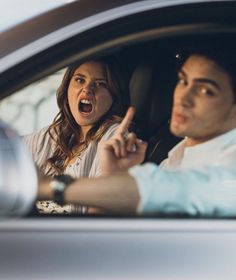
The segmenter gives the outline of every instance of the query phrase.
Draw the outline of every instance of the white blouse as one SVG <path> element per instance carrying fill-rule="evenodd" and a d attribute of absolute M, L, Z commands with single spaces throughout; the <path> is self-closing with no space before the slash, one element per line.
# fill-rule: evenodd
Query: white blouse
<path fill-rule="evenodd" d="M 88 146 L 73 163 L 68 165 L 63 173 L 70 175 L 75 178 L 82 177 L 96 177 L 100 175 L 99 162 L 97 151 L 98 141 L 91 141 Z M 55 142 L 50 138 L 49 133 L 45 134 L 48 128 L 48 127 L 42 129 L 38 132 L 27 135 L 23 138 L 32 155 L 33 159 L 38 167 L 41 168 L 47 159 L 51 157 L 55 148 Z M 83 213 L 87 211 L 86 207 L 78 205 L 73 205 L 69 204 L 62 207 L 58 205 L 52 201 L 43 201 L 41 202 L 37 202 L 37 207 L 40 213 Z M 102 140 L 106 140 L 110 138 L 115 132 L 119 124 L 117 123 L 108 128 L 108 129 L 101 139 Z M 48 166 L 45 171 L 46 174 L 54 175 L 55 174 L 52 169 Z"/>

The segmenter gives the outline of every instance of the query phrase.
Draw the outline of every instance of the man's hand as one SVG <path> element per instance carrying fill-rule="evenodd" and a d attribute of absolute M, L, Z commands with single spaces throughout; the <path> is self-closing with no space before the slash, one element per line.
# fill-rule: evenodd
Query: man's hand
<path fill-rule="evenodd" d="M 110 173 L 127 171 L 131 167 L 135 165 L 139 164 L 144 161 L 145 152 L 147 147 L 147 143 L 143 142 L 142 140 L 138 139 L 134 133 L 128 133 L 128 129 L 131 123 L 135 113 L 135 109 L 131 106 L 127 111 L 127 112 L 123 120 L 117 129 L 115 133 L 110 139 L 105 141 L 101 141 L 98 146 L 98 150 L 100 161 L 101 170 L 102 174 L 108 174 Z"/>
<path fill-rule="evenodd" d="M 49 184 L 51 181 L 51 177 L 47 176 L 42 173 L 42 171 L 37 168 L 38 180 L 38 194 L 37 199 L 40 200 L 45 200 L 52 199 L 53 197 L 53 193 L 52 188 L 50 188 Z"/>

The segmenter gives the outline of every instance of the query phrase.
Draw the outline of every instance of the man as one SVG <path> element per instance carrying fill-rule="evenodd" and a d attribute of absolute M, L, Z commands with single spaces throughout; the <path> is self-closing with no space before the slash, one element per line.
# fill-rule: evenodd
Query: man
<path fill-rule="evenodd" d="M 103 208 L 108 211 L 131 212 L 147 213 L 151 212 L 180 213 L 223 216 L 236 215 L 236 188 L 236 76 L 235 72 L 236 64 L 234 60 L 228 53 L 224 56 L 216 51 L 203 49 L 192 52 L 184 62 L 178 75 L 178 82 L 175 89 L 173 106 L 170 126 L 172 133 L 185 139 L 170 152 L 168 157 L 159 167 L 154 164 L 148 163 L 141 166 L 131 167 L 142 162 L 147 145 L 131 133 L 125 138 L 125 132 L 128 128 L 134 114 L 134 109 L 130 108 L 113 138 L 100 144 L 99 149 L 103 176 L 93 179 L 86 178 L 71 182 L 67 182 L 62 178 L 52 182 L 48 179 L 42 180 L 39 191 L 39 199 L 55 199 L 73 203 Z M 63 190 L 59 189 L 60 182 Z M 68 188 L 64 189 L 68 184 Z"/>

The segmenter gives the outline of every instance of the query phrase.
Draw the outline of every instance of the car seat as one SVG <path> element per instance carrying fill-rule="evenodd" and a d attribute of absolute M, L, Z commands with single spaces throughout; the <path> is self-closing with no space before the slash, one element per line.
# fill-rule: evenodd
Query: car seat
<path fill-rule="evenodd" d="M 165 158 L 167 157 L 168 151 L 180 141 L 180 138 L 175 137 L 169 130 L 169 121 L 171 112 L 173 92 L 176 80 L 175 56 L 170 54 L 165 56 L 160 56 L 157 58 L 148 56 L 137 62 L 130 79 L 129 88 L 131 105 L 136 108 L 135 123 L 135 133 L 142 139 L 148 142 L 148 149 L 147 149 L 145 161 L 154 162 L 158 164 Z"/>

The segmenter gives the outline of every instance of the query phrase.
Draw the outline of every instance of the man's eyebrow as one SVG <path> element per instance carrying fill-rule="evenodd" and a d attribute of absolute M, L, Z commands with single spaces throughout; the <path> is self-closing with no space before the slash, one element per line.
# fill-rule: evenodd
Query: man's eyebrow
<path fill-rule="evenodd" d="M 221 90 L 221 89 L 218 83 L 215 81 L 211 79 L 205 78 L 196 78 L 198 79 L 193 79 L 196 81 L 202 83 L 206 83 L 210 84 L 219 90 Z"/>
<path fill-rule="evenodd" d="M 180 69 L 178 73 L 178 76 L 180 74 L 186 77 L 187 76 L 186 72 L 182 69 Z"/>
<path fill-rule="evenodd" d="M 218 89 L 219 90 L 221 90 L 221 88 L 219 84 L 214 80 L 207 78 L 201 77 L 203 78 L 195 78 L 194 81 L 202 83 L 206 83 L 211 85 Z M 183 76 L 187 77 L 187 74 L 186 73 L 182 68 L 179 72 L 179 74 L 183 75 Z"/>

